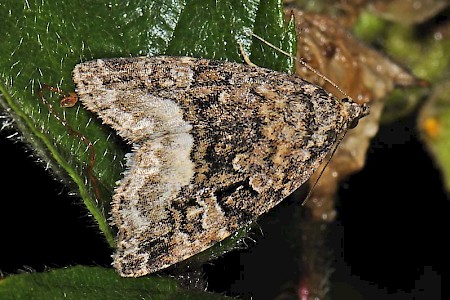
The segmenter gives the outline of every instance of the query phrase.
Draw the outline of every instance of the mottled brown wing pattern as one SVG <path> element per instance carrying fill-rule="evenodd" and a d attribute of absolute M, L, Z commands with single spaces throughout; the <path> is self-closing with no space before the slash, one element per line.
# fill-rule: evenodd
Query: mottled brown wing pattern
<path fill-rule="evenodd" d="M 142 57 L 96 60 L 77 65 L 74 71 L 74 78 L 79 96 L 86 108 L 98 114 L 103 121 L 115 129 L 124 139 L 133 144 L 133 152 L 127 156 L 127 169 L 113 196 L 112 207 L 113 224 L 118 227 L 117 250 L 114 256 L 114 265 L 122 276 L 140 276 L 154 272 L 183 260 L 208 248 L 272 208 L 307 180 L 333 146 L 337 138 L 352 121 L 366 115 L 366 108 L 351 101 L 340 101 L 318 87 L 293 76 L 261 68 L 241 64 L 183 57 Z"/>

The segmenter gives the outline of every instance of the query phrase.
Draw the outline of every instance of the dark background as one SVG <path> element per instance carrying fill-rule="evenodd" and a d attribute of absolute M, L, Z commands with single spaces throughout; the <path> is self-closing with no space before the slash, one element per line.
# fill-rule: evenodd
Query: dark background
<path fill-rule="evenodd" d="M 338 293 L 346 295 L 346 299 L 441 299 L 441 292 L 444 255 L 450 253 L 445 243 L 449 226 L 449 199 L 443 188 L 438 170 L 418 139 L 415 124 L 416 115 L 414 114 L 395 123 L 382 126 L 378 135 L 372 142 L 364 170 L 343 182 L 338 199 L 338 219 L 330 227 L 329 240 L 334 252 L 332 296 Z M 77 264 L 109 266 L 111 251 L 78 196 L 70 196 L 70 191 L 50 174 L 25 145 L 14 138 L 6 138 L 15 131 L 3 130 L 0 134 L 2 161 L 1 183 L 3 192 L 1 198 L 0 220 L 2 227 L 0 254 L 0 271 L 5 275 L 18 273 L 22 270 L 43 270 Z M 206 269 L 210 289 L 254 299 L 274 299 L 297 275 L 296 254 L 290 245 L 287 234 L 292 228 L 293 213 L 299 205 L 292 199 L 287 199 L 259 222 L 265 236 L 256 231 L 252 236 L 256 243 L 250 243 L 250 249 L 232 252 L 213 262 Z"/>

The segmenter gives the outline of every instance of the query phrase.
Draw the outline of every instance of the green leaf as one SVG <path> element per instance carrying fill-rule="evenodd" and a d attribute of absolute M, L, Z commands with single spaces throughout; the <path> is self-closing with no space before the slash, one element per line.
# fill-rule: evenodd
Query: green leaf
<path fill-rule="evenodd" d="M 132 279 L 119 277 L 112 269 L 108 269 L 97 267 L 91 267 L 78 266 L 65 269 L 56 270 L 40 273 L 27 273 L 10 276 L 0 281 L 0 299 L 86 299 L 153 299 L 151 300 L 164 299 L 231 299 L 224 296 L 196 290 L 189 290 L 181 288 L 174 279 L 154 277 L 145 277 Z"/>
<path fill-rule="evenodd" d="M 75 90 L 70 73 L 77 63 L 97 58 L 168 54 L 192 56 L 243 62 L 239 47 L 240 43 L 256 64 L 288 72 L 292 66 L 291 59 L 275 50 L 262 45 L 261 41 L 252 38 L 249 32 L 254 32 L 292 54 L 295 48 L 295 34 L 292 26 L 285 27 L 280 0 L 263 1 L 209 0 L 205 1 L 173 0 L 143 1 L 77 1 L 5 0 L 0 3 L 1 34 L 2 40 L 0 50 L 0 91 L 3 95 L 2 106 L 13 116 L 20 131 L 30 145 L 72 189 L 76 190 L 95 219 L 110 245 L 114 247 L 114 230 L 107 222 L 110 206 L 110 201 L 116 181 L 120 179 L 124 168 L 124 154 L 130 151 L 130 146 L 124 144 L 109 127 L 104 126 L 93 114 L 85 110 L 78 104 L 72 109 L 59 107 L 60 95 L 43 89 L 47 104 L 39 99 L 38 92 L 42 84 L 48 84 L 69 92 Z M 91 151 L 96 154 L 93 160 Z"/>
<path fill-rule="evenodd" d="M 443 183 L 448 193 L 450 194 L 450 153 L 449 149 L 450 143 L 450 100 L 449 96 L 450 90 L 450 80 L 446 79 L 436 84 L 432 94 L 426 102 L 421 108 L 418 120 L 418 126 L 421 133 L 421 138 L 433 159 L 437 168 L 440 170 Z"/>

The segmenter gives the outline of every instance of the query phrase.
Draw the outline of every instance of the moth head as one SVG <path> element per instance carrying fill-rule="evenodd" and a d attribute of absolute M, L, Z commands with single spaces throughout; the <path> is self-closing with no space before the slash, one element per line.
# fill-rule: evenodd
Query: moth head
<path fill-rule="evenodd" d="M 350 129 L 355 128 L 358 124 L 359 120 L 369 114 L 369 108 L 366 103 L 362 104 L 359 104 L 353 101 L 352 99 L 348 98 L 344 98 L 343 97 L 342 102 L 345 107 L 347 112 L 348 112 L 348 129 Z"/>

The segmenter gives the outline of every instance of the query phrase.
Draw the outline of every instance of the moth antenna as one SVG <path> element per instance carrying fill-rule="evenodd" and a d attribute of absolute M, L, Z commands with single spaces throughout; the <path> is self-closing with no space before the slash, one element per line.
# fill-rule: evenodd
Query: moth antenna
<path fill-rule="evenodd" d="M 330 156 L 321 170 L 317 178 L 314 183 L 311 187 L 307 195 L 303 201 L 302 200 L 301 206 L 304 206 L 311 196 L 323 174 L 328 165 L 332 159 L 337 150 L 340 143 L 341 143 L 345 136 L 348 130 L 348 127 L 335 144 L 334 148 L 332 151 Z"/>
<path fill-rule="evenodd" d="M 294 57 L 289 53 L 276 46 L 257 35 L 253 33 L 251 33 L 251 35 L 266 44 L 272 48 L 289 57 L 299 62 L 310 71 L 312 72 L 323 79 L 328 83 L 332 85 L 335 88 L 343 95 L 346 97 L 351 99 L 340 87 L 331 80 L 306 63 L 306 62 L 301 59 Z"/>

